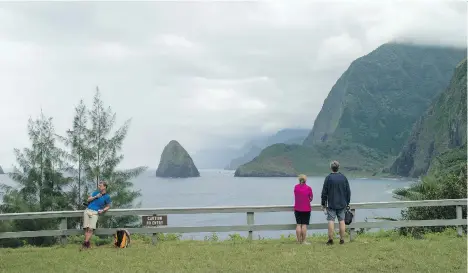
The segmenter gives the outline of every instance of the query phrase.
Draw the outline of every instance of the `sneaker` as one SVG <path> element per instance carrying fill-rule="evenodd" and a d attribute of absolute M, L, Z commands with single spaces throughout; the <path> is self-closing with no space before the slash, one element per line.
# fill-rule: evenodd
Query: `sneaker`
<path fill-rule="evenodd" d="M 307 245 L 310 245 L 310 242 L 305 241 L 301 244 Z"/>
<path fill-rule="evenodd" d="M 333 240 L 328 240 L 326 244 L 327 245 L 333 245 Z"/>
<path fill-rule="evenodd" d="M 343 239 L 340 239 L 340 244 L 344 244 L 345 243 Z"/>

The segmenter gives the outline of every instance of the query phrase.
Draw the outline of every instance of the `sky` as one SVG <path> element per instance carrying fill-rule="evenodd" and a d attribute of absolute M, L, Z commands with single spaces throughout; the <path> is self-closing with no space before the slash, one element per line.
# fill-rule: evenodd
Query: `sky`
<path fill-rule="evenodd" d="M 310 128 L 332 86 L 353 60 L 368 53 L 386 42 L 399 41 L 456 46 L 466 46 L 467 10 L 465 1 L 310 1 L 211 2 L 84 2 L 0 2 L 0 165 L 8 169 L 15 161 L 13 149 L 28 147 L 27 120 L 38 116 L 42 110 L 45 115 L 53 117 L 56 133 L 62 134 L 71 127 L 75 107 L 81 98 L 91 107 L 94 93 L 98 85 L 105 104 L 117 113 L 117 126 L 131 118 L 131 125 L 122 152 L 126 155 L 121 167 L 157 166 L 163 148 L 172 139 L 178 140 L 190 154 L 210 147 L 239 146 L 253 136 L 271 133 L 283 128 L 295 127 Z"/>

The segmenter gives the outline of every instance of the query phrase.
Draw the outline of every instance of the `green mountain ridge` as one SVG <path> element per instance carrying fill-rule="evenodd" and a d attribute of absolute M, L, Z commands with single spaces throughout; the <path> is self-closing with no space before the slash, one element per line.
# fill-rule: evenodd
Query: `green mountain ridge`
<path fill-rule="evenodd" d="M 199 177 L 200 174 L 188 152 L 175 140 L 171 140 L 165 147 L 161 155 L 161 157 L 156 173 L 157 177 L 181 178 L 194 177 Z"/>
<path fill-rule="evenodd" d="M 467 142 L 467 111 L 466 107 L 467 95 L 467 60 L 465 59 L 459 63 L 454 71 L 450 84 L 446 89 L 431 105 L 415 124 L 412 132 L 401 152 L 389 169 L 390 173 L 401 176 L 418 177 L 427 173 L 432 164 L 434 158 L 448 150 L 464 146 Z"/>
<path fill-rule="evenodd" d="M 305 138 L 309 133 L 311 129 L 297 128 L 284 128 L 272 134 L 257 135 L 256 137 L 252 137 L 240 147 L 236 148 L 225 146 L 217 148 L 211 147 L 197 151 L 192 155 L 192 159 L 196 162 L 197 166 L 202 169 L 221 169 L 234 170 L 239 166 L 248 162 L 260 154 L 261 150 L 271 145 L 279 143 L 297 144 L 302 143 Z"/>
<path fill-rule="evenodd" d="M 466 55 L 466 50 L 434 46 L 424 46 L 389 43 L 381 46 L 370 53 L 354 61 L 333 87 L 314 123 L 313 129 L 303 145 L 311 145 L 333 139 L 346 140 L 353 143 L 359 143 L 389 154 L 397 155 L 401 149 L 409 134 L 414 123 L 429 106 L 433 99 L 445 89 L 453 73 L 453 69 Z"/>
<path fill-rule="evenodd" d="M 339 160 L 344 170 L 367 175 L 376 175 L 386 166 L 392 164 L 410 134 L 413 125 L 427 109 L 434 99 L 448 86 L 454 68 L 466 55 L 466 49 L 389 43 L 354 61 L 338 80 L 325 100 L 323 106 L 314 123 L 314 127 L 302 145 L 274 145 L 266 148 L 254 160 L 239 167 L 234 176 L 293 176 L 299 173 L 314 174 L 329 172 L 329 160 Z"/>
<path fill-rule="evenodd" d="M 241 156 L 236 158 L 232 159 L 228 166 L 225 167 L 226 170 L 234 170 L 238 168 L 240 166 L 252 160 L 256 157 L 262 152 L 262 148 L 261 148 L 257 146 L 252 146 L 248 151 L 248 152 Z"/>
<path fill-rule="evenodd" d="M 270 177 L 274 176 L 287 177 L 293 177 L 301 173 L 308 175 L 323 175 L 329 172 L 329 162 L 337 158 L 346 158 L 351 160 L 345 162 L 342 169 L 346 171 L 354 172 L 357 174 L 375 174 L 378 168 L 386 164 L 387 158 L 384 154 L 375 150 L 359 144 L 349 144 L 335 145 L 328 143 L 323 143 L 312 146 L 277 144 L 270 146 L 265 149 L 252 161 L 239 167 L 235 172 L 235 176 L 242 177 Z"/>
<path fill-rule="evenodd" d="M 233 159 L 230 163 L 225 169 L 231 170 L 235 170 L 240 166 L 252 160 L 261 153 L 262 150 L 267 147 L 276 144 L 284 143 L 285 144 L 300 144 L 304 141 L 305 137 L 309 134 L 310 130 L 297 128 L 285 128 L 266 138 L 254 140 L 246 144 L 246 146 L 250 146 L 247 152 L 241 156 Z"/>

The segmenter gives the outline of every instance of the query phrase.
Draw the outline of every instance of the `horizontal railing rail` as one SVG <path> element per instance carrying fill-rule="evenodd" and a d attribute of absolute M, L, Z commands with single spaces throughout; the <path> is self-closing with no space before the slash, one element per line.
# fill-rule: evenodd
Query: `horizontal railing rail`
<path fill-rule="evenodd" d="M 248 231 L 251 240 L 254 231 L 264 231 L 295 230 L 295 224 L 270 224 L 254 225 L 254 213 L 283 212 L 293 211 L 293 205 L 278 205 L 276 206 L 246 206 L 212 207 L 192 208 L 188 207 L 154 208 L 112 209 L 107 212 L 107 216 L 132 216 L 174 214 L 203 214 L 226 213 L 247 213 L 247 225 L 211 226 L 174 227 L 166 226 L 135 228 L 127 228 L 131 233 L 146 234 L 169 233 L 223 232 L 242 231 Z M 399 221 L 354 222 L 349 225 L 352 240 L 356 235 L 355 231 L 359 228 L 388 228 L 434 226 L 458 226 L 458 235 L 462 236 L 462 226 L 467 224 L 462 215 L 462 206 L 467 206 L 467 199 L 446 199 L 440 200 L 397 201 L 383 202 L 353 203 L 349 205 L 355 216 L 358 209 L 372 209 L 395 208 L 456 206 L 456 219 L 439 219 Z M 55 211 L 0 214 L 0 221 L 35 219 L 54 218 L 61 218 L 60 230 L 21 231 L 15 232 L 0 232 L 0 238 L 17 238 L 51 236 L 61 236 L 64 240 L 66 236 L 83 234 L 83 230 L 75 229 L 67 229 L 67 218 L 74 218 L 83 217 L 83 211 Z M 95 234 L 102 235 L 113 234 L 117 229 L 98 228 Z M 315 223 L 309 225 L 309 229 L 327 229 L 327 223 Z M 321 210 L 321 206 L 317 204 L 312 204 L 312 211 Z"/>
<path fill-rule="evenodd" d="M 220 213 L 273 212 L 285 212 L 294 210 L 292 205 L 274 205 L 272 206 L 231 206 L 209 207 L 182 207 L 160 208 L 142 208 L 120 209 L 110 209 L 105 215 L 112 216 L 133 216 L 159 214 L 205 214 Z M 354 209 L 371 209 L 394 208 L 424 207 L 445 206 L 460 206 L 467 205 L 467 199 L 444 199 L 442 200 L 399 201 L 383 202 L 353 203 L 349 205 Z M 16 213 L 0 214 L 0 220 L 38 219 L 49 218 L 67 218 L 82 217 L 83 210 L 75 211 L 54 211 L 34 212 Z M 312 210 L 321 210 L 321 205 L 317 204 L 312 204 Z"/>

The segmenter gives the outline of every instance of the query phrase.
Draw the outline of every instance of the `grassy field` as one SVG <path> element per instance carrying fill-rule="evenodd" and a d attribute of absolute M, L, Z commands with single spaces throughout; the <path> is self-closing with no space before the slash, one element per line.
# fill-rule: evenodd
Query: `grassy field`
<path fill-rule="evenodd" d="M 345 272 L 349 273 L 356 272 L 467 272 L 467 239 L 457 237 L 454 231 L 438 234 L 428 234 L 422 239 L 402 237 L 394 233 L 384 232 L 361 235 L 354 241 L 341 245 L 326 246 L 324 243 L 326 239 L 322 236 L 309 237 L 310 245 L 298 245 L 292 238 L 256 240 L 249 242 L 241 238 L 219 242 L 207 241 L 169 241 L 161 242 L 155 247 L 146 240 L 134 240 L 128 249 L 116 249 L 109 245 L 99 246 L 89 250 L 80 252 L 77 244 L 70 244 L 65 247 L 60 246 L 45 248 L 26 247 L 17 249 L 0 249 L 0 272 L 155 272 L 292 272 Z"/>

